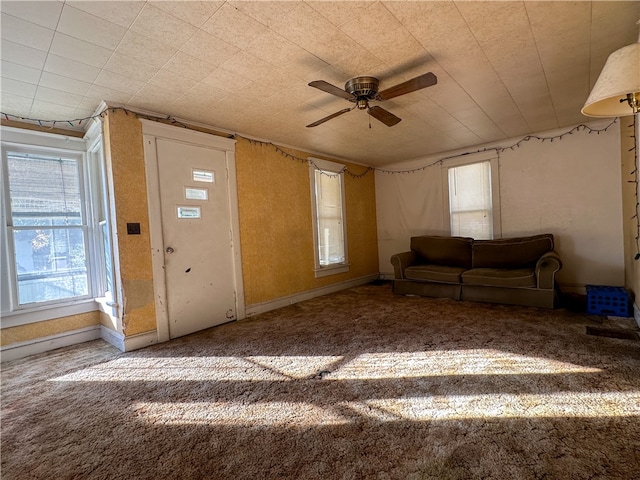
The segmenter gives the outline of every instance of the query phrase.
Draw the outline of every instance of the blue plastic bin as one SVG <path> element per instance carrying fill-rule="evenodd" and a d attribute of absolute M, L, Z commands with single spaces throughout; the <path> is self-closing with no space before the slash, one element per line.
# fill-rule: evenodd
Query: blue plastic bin
<path fill-rule="evenodd" d="M 630 297 L 628 292 L 622 287 L 600 286 L 589 285 L 586 287 L 587 293 L 587 313 L 597 315 L 607 315 L 625 317 L 630 317 Z"/>

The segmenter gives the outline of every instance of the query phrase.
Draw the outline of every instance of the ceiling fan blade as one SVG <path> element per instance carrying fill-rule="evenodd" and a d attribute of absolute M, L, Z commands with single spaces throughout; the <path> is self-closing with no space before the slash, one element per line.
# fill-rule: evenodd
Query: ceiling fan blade
<path fill-rule="evenodd" d="M 313 81 L 308 84 L 310 86 L 339 97 L 344 98 L 348 100 L 354 100 L 355 96 L 352 94 L 323 80 L 316 80 L 318 81 Z"/>
<path fill-rule="evenodd" d="M 378 106 L 373 106 L 368 109 L 368 113 L 372 116 L 386 125 L 390 127 L 395 125 L 401 121 L 401 119 L 390 112 Z"/>
<path fill-rule="evenodd" d="M 352 110 L 352 108 L 346 108 L 344 109 L 339 111 L 321 119 L 306 126 L 307 127 L 314 127 L 319 125 L 338 116 L 348 112 Z"/>
<path fill-rule="evenodd" d="M 437 78 L 433 73 L 429 72 L 384 90 L 378 93 L 376 99 L 381 100 L 385 100 L 416 91 L 437 84 Z"/>

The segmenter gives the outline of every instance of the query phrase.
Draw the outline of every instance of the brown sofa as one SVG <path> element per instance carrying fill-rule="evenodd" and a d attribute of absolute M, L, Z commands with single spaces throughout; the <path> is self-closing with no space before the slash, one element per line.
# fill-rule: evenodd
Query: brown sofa
<path fill-rule="evenodd" d="M 409 294 L 433 297 L 446 297 L 458 300 L 463 300 L 522 305 L 547 308 L 554 308 L 556 301 L 555 273 L 563 267 L 561 261 L 554 249 L 554 238 L 551 233 L 534 236 L 493 240 L 476 240 L 464 237 L 419 236 L 410 238 L 410 251 L 396 254 L 391 257 L 394 273 L 393 292 L 399 294 Z"/>

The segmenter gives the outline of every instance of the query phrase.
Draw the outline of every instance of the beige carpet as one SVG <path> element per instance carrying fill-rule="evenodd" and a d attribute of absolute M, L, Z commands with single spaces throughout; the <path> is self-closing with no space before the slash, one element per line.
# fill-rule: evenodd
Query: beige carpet
<path fill-rule="evenodd" d="M 600 326 L 599 318 L 562 310 L 553 311 L 392 295 L 389 285 L 366 285 L 124 355 L 99 341 L 2 364 L 2 479 L 617 479 L 640 479 L 640 341 L 586 335 L 586 326 Z"/>

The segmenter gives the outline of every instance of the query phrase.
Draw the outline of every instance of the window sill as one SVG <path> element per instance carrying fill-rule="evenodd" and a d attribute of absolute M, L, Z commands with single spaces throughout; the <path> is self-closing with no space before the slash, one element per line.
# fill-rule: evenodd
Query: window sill
<path fill-rule="evenodd" d="M 113 301 L 111 297 L 100 297 L 94 299 L 97 304 L 97 310 L 101 311 L 107 315 L 113 320 L 117 319 L 119 305 Z"/>
<path fill-rule="evenodd" d="M 76 315 L 98 310 L 99 308 L 98 304 L 95 300 L 90 298 L 90 299 L 81 300 L 70 303 L 38 307 L 10 312 L 2 313 L 1 328 L 8 328 L 60 318 L 68 316 Z"/>
<path fill-rule="evenodd" d="M 348 272 L 350 264 L 337 264 L 335 265 L 326 266 L 315 269 L 315 278 L 319 278 Z"/>

